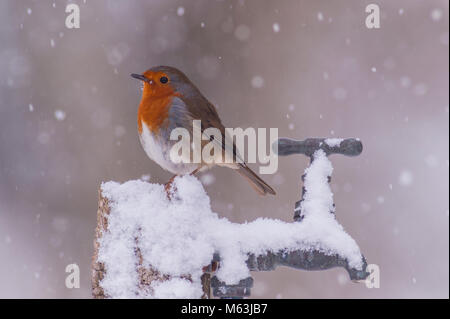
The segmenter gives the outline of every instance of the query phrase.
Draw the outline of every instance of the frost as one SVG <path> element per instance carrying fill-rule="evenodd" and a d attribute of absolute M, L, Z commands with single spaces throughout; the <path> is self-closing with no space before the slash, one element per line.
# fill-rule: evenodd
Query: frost
<path fill-rule="evenodd" d="M 137 180 L 124 183 L 109 182 L 102 185 L 102 194 L 109 199 L 111 209 L 108 221 L 108 228 L 99 241 L 98 261 L 104 263 L 107 273 L 101 283 L 106 294 L 113 298 L 199 298 L 201 294 L 201 283 L 202 267 L 210 264 L 214 253 L 218 253 L 221 257 L 220 267 L 217 273 L 218 279 L 230 284 L 234 284 L 250 275 L 246 262 L 249 253 L 259 255 L 268 252 L 317 249 L 329 255 L 337 254 L 346 259 L 351 267 L 361 269 L 363 264 L 361 254 L 356 243 L 343 229 L 330 212 L 333 208 L 333 195 L 329 186 L 328 177 L 332 171 L 332 167 L 324 152 L 320 150 L 315 153 L 315 160 L 307 170 L 304 183 L 306 191 L 301 207 L 304 218 L 301 222 L 287 223 L 277 219 L 259 218 L 246 224 L 236 224 L 218 216 L 211 208 L 210 200 L 199 180 L 192 176 L 177 177 L 173 183 L 176 190 L 170 201 L 167 197 L 163 185 L 149 183 Z M 138 246 L 142 255 L 142 262 L 144 267 L 152 266 L 162 274 L 169 275 L 170 279 L 163 282 L 153 282 L 151 288 L 146 291 L 139 289 L 139 280 L 137 271 L 138 259 L 134 252 Z M 186 274 L 191 279 L 186 281 Z"/>

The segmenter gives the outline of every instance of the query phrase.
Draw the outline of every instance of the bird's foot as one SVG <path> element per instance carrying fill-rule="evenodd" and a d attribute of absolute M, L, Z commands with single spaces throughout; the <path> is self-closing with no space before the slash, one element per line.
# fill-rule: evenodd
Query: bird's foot
<path fill-rule="evenodd" d="M 194 171 L 190 173 L 191 176 L 195 176 L 197 172 L 198 173 L 200 171 L 200 167 L 194 170 Z"/>
<path fill-rule="evenodd" d="M 167 194 L 167 196 L 169 200 L 171 199 L 171 195 L 176 191 L 176 189 L 173 185 L 174 179 L 179 175 L 174 175 L 164 186 L 165 190 Z"/>
<path fill-rule="evenodd" d="M 179 175 L 174 175 L 164 186 L 166 192 L 169 200 L 171 199 L 171 195 L 176 191 L 176 189 L 173 185 L 174 179 Z M 195 176 L 196 173 L 200 171 L 200 168 L 198 168 L 194 170 L 190 175 Z"/>

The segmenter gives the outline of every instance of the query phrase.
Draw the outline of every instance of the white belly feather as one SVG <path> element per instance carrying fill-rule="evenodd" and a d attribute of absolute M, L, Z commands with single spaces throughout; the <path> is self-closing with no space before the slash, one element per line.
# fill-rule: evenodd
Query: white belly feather
<path fill-rule="evenodd" d="M 164 169 L 178 175 L 183 175 L 192 173 L 199 165 L 192 163 L 174 163 L 170 158 L 170 151 L 172 143 L 168 141 L 163 140 L 157 137 L 151 132 L 146 124 L 142 122 L 142 134 L 140 134 L 140 138 L 141 144 L 149 158 L 154 161 Z"/>

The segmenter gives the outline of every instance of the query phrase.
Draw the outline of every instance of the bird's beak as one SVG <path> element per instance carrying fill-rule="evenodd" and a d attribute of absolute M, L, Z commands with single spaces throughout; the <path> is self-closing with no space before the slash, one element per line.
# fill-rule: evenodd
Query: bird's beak
<path fill-rule="evenodd" d="M 142 75 L 138 74 L 133 74 L 135 73 L 131 74 L 131 77 L 135 78 L 142 81 L 150 83 L 151 81 L 151 80 Z"/>

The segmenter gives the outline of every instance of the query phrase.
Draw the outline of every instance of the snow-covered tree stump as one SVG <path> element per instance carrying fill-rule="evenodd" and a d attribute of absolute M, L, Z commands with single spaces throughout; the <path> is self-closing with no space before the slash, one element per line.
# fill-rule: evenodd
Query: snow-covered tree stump
<path fill-rule="evenodd" d="M 329 184 L 332 168 L 327 156 L 332 154 L 357 155 L 362 151 L 362 144 L 356 139 L 310 139 L 303 141 L 280 139 L 278 145 L 279 156 L 299 153 L 311 156 L 311 165 L 305 170 L 302 200 L 296 203 L 294 223 L 288 223 L 274 219 L 260 218 L 247 224 L 235 224 L 211 211 L 210 200 L 200 182 L 193 176 L 178 177 L 174 181 L 174 193 L 168 198 L 163 185 L 149 183 L 141 181 L 130 181 L 123 184 L 112 182 L 101 184 L 93 266 L 93 295 L 97 298 L 194 298 L 208 297 L 210 285 L 216 297 L 242 297 L 248 295 L 253 281 L 250 276 L 250 271 L 267 271 L 281 265 L 308 270 L 322 270 L 334 267 L 344 267 L 353 281 L 367 278 L 366 262 L 356 243 L 343 229 L 336 219 L 332 193 Z M 203 270 L 213 262 L 220 262 L 219 267 L 212 278 Z"/>
<path fill-rule="evenodd" d="M 104 233 L 108 231 L 108 220 L 111 210 L 109 200 L 102 195 L 102 192 L 100 188 L 99 195 L 97 217 L 97 226 L 95 231 L 94 250 L 94 254 L 92 262 L 92 293 L 94 298 L 101 299 L 112 297 L 103 290 L 102 281 L 105 277 L 106 273 L 105 264 L 99 258 L 99 254 L 100 244 Z M 136 237 L 134 252 L 137 262 L 135 270 L 138 278 L 137 286 L 138 288 L 134 297 L 139 297 L 146 293 L 151 295 L 153 292 L 152 285 L 159 282 L 164 282 L 172 278 L 170 275 L 164 275 L 150 265 L 144 266 L 142 253 L 139 247 L 138 237 Z M 205 271 L 201 278 L 203 291 L 202 298 L 210 298 L 210 283 L 211 277 L 209 271 Z M 188 275 L 180 277 L 186 280 L 191 280 Z M 118 287 L 119 291 L 122 288 Z"/>

